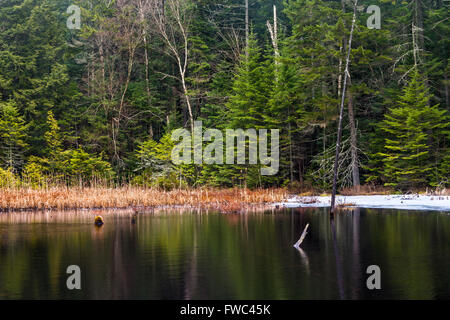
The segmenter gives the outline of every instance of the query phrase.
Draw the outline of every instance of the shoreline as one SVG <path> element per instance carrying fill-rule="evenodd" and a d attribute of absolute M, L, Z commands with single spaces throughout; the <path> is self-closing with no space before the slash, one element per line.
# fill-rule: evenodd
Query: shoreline
<path fill-rule="evenodd" d="M 126 213 L 133 213 L 138 214 L 151 212 L 171 210 L 183 212 L 186 211 L 219 211 L 222 213 L 235 213 L 256 212 L 274 209 L 276 209 L 276 203 L 268 202 L 270 203 L 247 203 L 243 204 L 242 208 L 232 208 L 230 209 L 212 204 L 202 204 L 194 206 L 188 205 L 168 205 L 146 206 L 136 206 L 114 207 L 69 207 L 58 209 L 60 208 L 16 208 L 12 209 L 0 208 L 0 217 L 2 214 L 17 213 L 40 213 L 63 212 L 102 212 L 106 211 Z"/>
<path fill-rule="evenodd" d="M 450 196 L 446 195 L 431 195 L 409 194 L 397 195 L 390 194 L 386 195 L 353 195 L 349 196 L 339 195 L 336 196 L 336 207 L 356 207 L 361 208 L 384 209 L 424 210 L 443 211 L 450 211 Z M 291 208 L 298 208 L 307 207 L 311 208 L 316 207 L 330 207 L 331 196 L 294 196 L 283 202 L 277 203 L 280 207 Z"/>
<path fill-rule="evenodd" d="M 225 213 L 242 213 L 250 211 L 261 211 L 273 209 L 292 208 L 318 208 L 330 206 L 330 195 L 315 196 L 311 195 L 296 195 L 283 188 L 273 189 L 241 189 L 237 188 L 221 189 L 210 188 L 190 189 L 176 189 L 168 191 L 158 189 L 134 187 L 111 188 L 100 187 L 77 188 L 56 187 L 45 189 L 0 189 L 0 213 L 19 212 L 72 211 L 85 211 L 106 210 L 110 211 L 125 210 L 136 212 L 159 210 L 200 210 L 219 211 Z M 389 194 L 367 194 L 365 195 L 337 195 L 336 204 L 338 208 L 349 208 L 353 207 L 381 209 L 428 210 L 450 211 L 450 198 L 449 194 L 437 195 L 409 194 L 405 195 Z"/>

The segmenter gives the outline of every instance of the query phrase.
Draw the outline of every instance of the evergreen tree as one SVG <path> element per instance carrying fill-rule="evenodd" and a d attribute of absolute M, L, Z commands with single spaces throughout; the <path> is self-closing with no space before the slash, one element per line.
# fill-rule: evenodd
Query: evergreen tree
<path fill-rule="evenodd" d="M 116 181 L 138 180 L 152 171 L 152 184 L 171 187 L 186 183 L 192 186 L 270 186 L 291 184 L 298 186 L 328 188 L 327 177 L 330 171 L 329 151 L 334 149 L 347 39 L 352 18 L 351 3 L 346 1 L 304 0 L 249 1 L 249 20 L 246 24 L 246 2 L 242 0 L 159 1 L 155 0 L 88 1 L 84 0 L 0 0 L 0 166 L 5 169 L 3 176 L 23 177 L 33 186 L 49 185 L 56 180 L 73 184 L 95 175 L 111 176 L 102 156 L 117 169 Z M 346 174 L 351 163 L 359 163 L 364 183 L 385 184 L 400 188 L 448 185 L 450 166 L 448 115 L 438 108 L 426 106 L 439 103 L 442 109 L 449 106 L 448 5 L 443 1 L 412 0 L 407 2 L 384 0 L 379 3 L 382 14 L 382 26 L 380 30 L 366 28 L 367 12 L 359 11 L 350 58 L 351 64 L 343 132 L 343 142 L 350 140 L 351 161 L 342 161 L 341 187 L 349 184 Z M 171 166 L 167 159 L 154 161 L 155 169 L 161 161 L 171 169 L 151 171 L 152 157 L 143 162 L 136 154 L 149 141 L 154 141 L 159 149 L 169 150 L 171 146 L 169 139 L 171 130 L 188 126 L 191 120 L 202 120 L 204 128 L 227 129 L 280 129 L 280 169 L 276 177 L 261 177 L 259 165 L 238 165 L 194 164 Z M 82 23 L 80 31 L 66 28 L 67 7 L 73 3 L 81 8 Z M 273 5 L 278 8 L 278 45 L 271 42 L 273 30 Z M 411 81 L 401 93 L 413 69 L 418 69 L 421 77 Z M 246 26 L 252 29 L 247 50 Z M 185 13 L 175 20 L 178 7 Z M 349 147 L 344 144 L 341 153 L 348 153 Z M 180 79 L 180 61 L 184 80 Z M 155 15 L 162 5 L 167 7 Z M 163 154 L 158 150 L 156 160 Z"/>
<path fill-rule="evenodd" d="M 8 103 L 4 104 L 0 104 L 0 145 L 1 147 L 0 152 L 1 166 L 2 166 L 16 172 L 20 170 L 24 162 L 23 156 L 27 146 L 26 139 L 26 134 L 27 126 L 22 116 L 20 116 L 17 108 Z"/>
<path fill-rule="evenodd" d="M 446 117 L 446 111 L 438 109 L 438 105 L 429 106 L 430 97 L 417 71 L 414 71 L 410 81 L 399 98 L 397 105 L 390 109 L 380 128 L 388 135 L 385 139 L 384 151 L 380 155 L 384 165 L 382 171 L 386 186 L 392 186 L 404 190 L 412 188 L 423 187 L 429 184 L 429 176 L 433 174 L 436 164 L 432 150 L 435 145 L 433 140 L 448 124 Z"/>
<path fill-rule="evenodd" d="M 226 106 L 227 110 L 226 114 L 228 119 L 223 125 L 223 129 L 255 129 L 258 135 L 258 129 L 267 129 L 274 128 L 274 122 L 268 121 L 271 117 L 271 109 L 269 103 L 274 87 L 274 67 L 273 58 L 268 58 L 263 55 L 261 49 L 258 44 L 254 33 L 251 33 L 247 50 L 248 56 L 242 54 L 240 62 L 236 69 L 235 76 L 232 88 L 232 94 Z M 255 187 L 264 185 L 274 177 L 260 176 L 260 165 L 249 165 L 249 159 L 246 155 L 246 165 L 237 164 L 232 166 L 228 165 L 221 166 L 217 173 L 218 179 L 224 183 L 234 185 Z M 249 150 L 250 144 L 246 142 L 246 150 Z"/>
<path fill-rule="evenodd" d="M 62 149 L 62 138 L 59 125 L 54 116 L 52 111 L 48 111 L 47 122 L 48 129 L 44 134 L 47 147 L 47 152 L 50 156 L 55 158 L 61 153 Z"/>
<path fill-rule="evenodd" d="M 227 124 L 229 128 L 264 128 L 265 124 L 264 120 L 267 113 L 267 108 L 273 87 L 274 82 L 273 73 L 273 64 L 262 57 L 261 51 L 255 38 L 254 34 L 251 34 L 249 43 L 248 54 L 248 59 L 244 54 L 241 58 L 240 64 L 237 68 L 233 85 L 233 93 L 227 105 L 229 120 Z"/>
<path fill-rule="evenodd" d="M 72 97 L 76 95 L 75 86 L 69 85 L 70 81 L 68 67 L 66 61 L 68 52 L 65 34 L 67 30 L 61 9 L 63 1 L 43 0 L 4 0 L 0 7 L 0 61 L 0 97 L 6 101 L 11 101 L 29 124 L 29 139 L 31 151 L 36 154 L 42 155 L 42 147 L 47 111 L 52 107 L 59 118 L 63 113 L 65 118 L 70 122 Z"/>

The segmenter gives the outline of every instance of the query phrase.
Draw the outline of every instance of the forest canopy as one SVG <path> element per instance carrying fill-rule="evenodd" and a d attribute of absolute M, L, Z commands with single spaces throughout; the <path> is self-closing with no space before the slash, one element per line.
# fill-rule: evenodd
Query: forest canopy
<path fill-rule="evenodd" d="M 0 187 L 25 185 L 37 188 L 54 184 L 79 185 L 109 185 L 132 184 L 166 188 L 207 186 L 226 187 L 237 186 L 262 187 L 299 185 L 324 190 L 330 189 L 347 47 L 353 12 L 353 1 L 289 0 L 0 0 Z M 369 184 L 405 190 L 415 188 L 448 187 L 450 170 L 449 131 L 449 2 L 442 0 L 358 1 L 356 24 L 351 48 L 338 183 L 341 188 Z M 229 129 L 280 129 L 280 167 L 276 176 L 261 176 L 259 165 L 241 164 L 174 164 L 169 157 L 174 144 L 170 134 L 177 128 L 191 129 L 195 120 L 202 120 L 204 128 Z M 366 9 L 372 5 L 379 6 L 381 15 L 378 26 L 373 27 L 374 12 Z"/>

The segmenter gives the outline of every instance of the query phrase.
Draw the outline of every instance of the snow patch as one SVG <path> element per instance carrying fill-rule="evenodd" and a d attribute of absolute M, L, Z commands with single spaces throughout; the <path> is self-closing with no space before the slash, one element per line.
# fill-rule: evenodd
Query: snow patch
<path fill-rule="evenodd" d="M 352 207 L 371 208 L 402 209 L 413 210 L 427 210 L 450 211 L 450 196 L 431 196 L 414 194 L 416 195 L 379 195 L 357 196 L 336 196 L 336 205 L 344 205 Z M 303 197 L 295 196 L 282 203 L 277 203 L 276 205 L 289 208 L 304 207 L 329 207 L 331 202 L 331 196 L 307 197 Z"/>

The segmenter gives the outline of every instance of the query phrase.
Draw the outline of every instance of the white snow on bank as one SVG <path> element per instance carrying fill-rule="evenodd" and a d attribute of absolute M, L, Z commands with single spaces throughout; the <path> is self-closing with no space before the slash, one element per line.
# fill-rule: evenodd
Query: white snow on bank
<path fill-rule="evenodd" d="M 369 195 L 367 196 L 336 196 L 336 205 L 345 204 L 350 207 L 373 208 L 399 209 L 416 210 L 427 210 L 450 211 L 450 196 L 438 196 L 416 195 Z M 282 207 L 294 208 L 299 207 L 329 207 L 331 202 L 331 196 L 307 197 L 301 197 L 297 196 L 287 200 L 286 202 L 278 203 L 276 204 Z"/>

